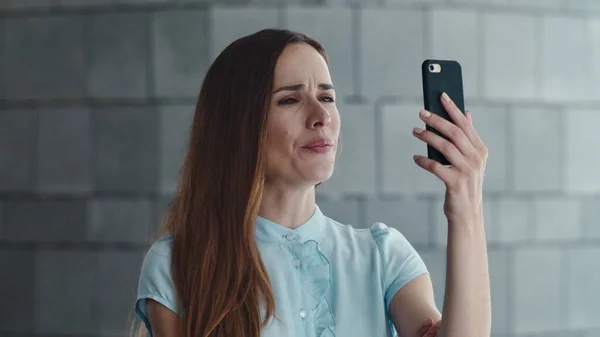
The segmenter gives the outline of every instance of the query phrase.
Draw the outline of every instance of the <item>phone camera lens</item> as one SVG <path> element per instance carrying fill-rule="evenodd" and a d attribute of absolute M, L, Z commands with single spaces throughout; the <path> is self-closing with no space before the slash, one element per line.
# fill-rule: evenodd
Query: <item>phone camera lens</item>
<path fill-rule="evenodd" d="M 432 73 L 435 69 L 435 66 L 432 64 L 430 66 L 429 64 L 429 69 Z"/>

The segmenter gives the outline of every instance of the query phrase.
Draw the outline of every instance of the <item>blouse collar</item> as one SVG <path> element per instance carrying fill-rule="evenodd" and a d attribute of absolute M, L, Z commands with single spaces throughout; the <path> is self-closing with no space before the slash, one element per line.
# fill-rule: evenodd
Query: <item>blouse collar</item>
<path fill-rule="evenodd" d="M 281 242 L 279 243 L 292 242 L 298 239 L 303 242 L 310 239 L 316 240 L 320 239 L 325 229 L 326 219 L 319 207 L 315 203 L 315 210 L 312 216 L 303 224 L 293 229 L 287 227 L 260 216 L 258 216 L 256 223 L 256 236 L 258 240 L 268 242 Z"/>

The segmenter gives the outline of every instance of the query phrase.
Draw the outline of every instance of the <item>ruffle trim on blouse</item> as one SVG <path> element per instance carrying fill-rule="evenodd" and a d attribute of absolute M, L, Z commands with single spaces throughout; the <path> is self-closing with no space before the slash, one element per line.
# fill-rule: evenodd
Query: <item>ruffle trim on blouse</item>
<path fill-rule="evenodd" d="M 295 246 L 296 253 L 298 257 L 302 262 L 302 267 L 304 270 L 309 282 L 305 283 L 305 290 L 311 300 L 311 308 L 314 319 L 315 327 L 315 336 L 320 337 L 335 337 L 335 321 L 331 306 L 328 301 L 326 296 L 331 287 L 331 268 L 330 263 L 318 248 L 318 241 L 310 240 L 302 244 Z"/>
<path fill-rule="evenodd" d="M 389 228 L 386 224 L 379 222 L 377 222 L 372 225 L 370 229 L 374 238 L 376 239 L 381 236 L 384 235 L 388 234 L 389 230 Z"/>

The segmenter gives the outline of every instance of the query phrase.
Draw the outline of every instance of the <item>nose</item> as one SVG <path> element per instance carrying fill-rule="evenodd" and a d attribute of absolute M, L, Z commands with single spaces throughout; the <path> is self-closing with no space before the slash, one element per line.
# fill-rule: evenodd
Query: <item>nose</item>
<path fill-rule="evenodd" d="M 311 104 L 309 116 L 307 120 L 307 127 L 311 129 L 317 128 L 321 128 L 327 126 L 331 123 L 331 116 L 328 110 L 321 105 L 319 101 L 316 101 Z"/>

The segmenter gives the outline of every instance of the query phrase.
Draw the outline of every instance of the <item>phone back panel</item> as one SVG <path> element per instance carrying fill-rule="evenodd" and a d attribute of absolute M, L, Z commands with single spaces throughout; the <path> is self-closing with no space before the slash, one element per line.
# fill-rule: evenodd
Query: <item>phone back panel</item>
<path fill-rule="evenodd" d="M 452 121 L 448 114 L 443 107 L 441 101 L 441 93 L 446 92 L 463 114 L 465 113 L 463 87 L 461 66 L 458 62 L 450 60 L 435 60 L 427 59 L 422 64 L 422 74 L 423 88 L 424 108 L 429 111 L 447 120 Z M 427 144 L 428 158 L 435 160 L 444 165 L 450 165 L 450 163 L 439 151 Z M 426 125 L 426 129 L 435 133 L 447 139 L 448 138 L 428 125 Z M 439 72 L 434 72 L 430 70 L 430 65 L 440 65 Z"/>

